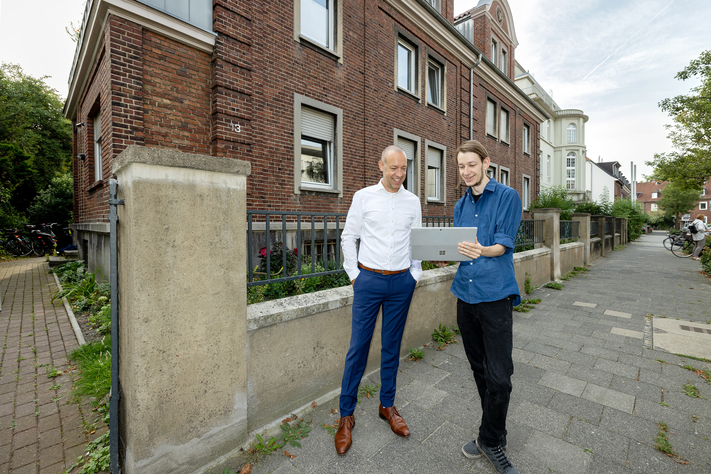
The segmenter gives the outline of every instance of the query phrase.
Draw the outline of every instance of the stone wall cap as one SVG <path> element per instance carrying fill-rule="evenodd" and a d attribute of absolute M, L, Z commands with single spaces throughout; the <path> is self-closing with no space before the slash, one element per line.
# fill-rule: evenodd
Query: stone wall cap
<path fill-rule="evenodd" d="M 251 175 L 251 162 L 229 158 L 180 152 L 176 150 L 146 147 L 135 145 L 130 145 L 113 160 L 112 173 L 116 174 L 122 168 L 133 163 L 138 163 L 171 167 L 192 169 L 222 173 L 237 174 L 247 176 Z"/>
<path fill-rule="evenodd" d="M 572 217 L 582 217 L 591 216 L 591 214 L 589 213 L 574 213 L 573 212 Z"/>
<path fill-rule="evenodd" d="M 557 208 L 538 208 L 534 209 L 530 209 L 532 210 L 529 212 L 536 213 L 558 213 L 558 215 L 561 211 L 561 209 Z"/>

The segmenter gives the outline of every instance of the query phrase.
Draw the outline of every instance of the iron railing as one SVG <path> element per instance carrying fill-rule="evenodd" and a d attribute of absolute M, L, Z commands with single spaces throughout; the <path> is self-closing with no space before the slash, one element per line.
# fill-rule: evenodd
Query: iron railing
<path fill-rule="evenodd" d="M 606 235 L 611 233 L 610 226 L 611 228 L 611 219 L 609 218 L 605 218 L 605 228 L 604 232 Z"/>
<path fill-rule="evenodd" d="M 533 248 L 534 244 L 540 243 L 544 242 L 544 236 L 543 232 L 544 220 L 522 219 L 515 239 L 515 246 L 514 251 L 517 252 L 528 250 Z"/>
<path fill-rule="evenodd" d="M 441 216 L 423 216 L 423 221 L 422 223 L 423 227 L 454 227 L 453 217 Z"/>
<path fill-rule="evenodd" d="M 599 235 L 598 234 L 598 221 L 596 220 L 591 220 L 590 225 L 590 235 L 591 237 Z"/>
<path fill-rule="evenodd" d="M 340 244 L 340 234 L 347 214 L 333 213 L 314 213 L 247 210 L 248 279 L 247 286 L 255 286 L 304 278 L 343 273 Z M 301 271 L 305 252 L 310 254 L 310 272 L 305 274 Z M 272 262 L 272 246 L 273 242 L 280 242 L 281 254 L 277 257 L 277 261 Z M 263 230 L 265 246 L 254 253 L 260 244 L 254 234 Z M 319 254 L 322 256 L 323 271 L 315 271 Z M 287 245 L 289 230 L 294 234 L 290 240 L 296 244 L 293 250 Z M 255 255 L 262 255 L 260 265 L 255 266 Z M 304 239 L 301 232 L 308 232 L 310 238 Z M 335 231 L 334 236 L 329 239 L 329 230 Z M 322 240 L 316 240 L 319 232 L 322 236 Z M 281 267 L 275 272 L 271 271 L 276 266 Z M 277 234 L 281 234 L 281 240 L 277 240 Z M 257 272 L 256 269 L 261 267 L 263 271 Z M 279 219 L 273 218 L 280 215 Z"/>
<path fill-rule="evenodd" d="M 560 240 L 578 239 L 580 237 L 579 230 L 580 221 L 570 221 L 560 220 Z"/>

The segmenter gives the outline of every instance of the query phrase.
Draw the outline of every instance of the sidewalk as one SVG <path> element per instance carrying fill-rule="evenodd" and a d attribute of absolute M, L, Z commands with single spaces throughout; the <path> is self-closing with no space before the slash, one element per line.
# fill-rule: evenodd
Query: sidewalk
<path fill-rule="evenodd" d="M 0 263 L 0 295 L 2 299 L 2 310 L 0 314 L 0 326 L 3 339 L 3 348 L 0 363 L 0 473 L 25 474 L 58 474 L 73 464 L 86 447 L 88 436 L 84 430 L 84 415 L 88 421 L 93 419 L 90 406 L 70 403 L 72 380 L 70 374 L 63 374 L 55 378 L 47 378 L 47 372 L 53 368 L 63 371 L 67 369 L 67 354 L 79 346 L 65 310 L 60 300 L 50 301 L 57 289 L 53 276 L 48 273 L 48 266 L 44 258 L 32 258 Z"/>
<path fill-rule="evenodd" d="M 508 421 L 508 454 L 522 474 L 584 474 L 623 473 L 628 474 L 711 473 L 711 385 L 680 365 L 711 369 L 710 364 L 643 347 L 647 314 L 705 322 L 711 320 L 711 281 L 699 273 L 700 262 L 677 258 L 662 247 L 662 233 L 641 236 L 641 240 L 594 262 L 589 272 L 566 280 L 562 291 L 542 288 L 529 297 L 543 299 L 530 313 L 514 313 L 514 353 L 515 369 Z M 363 400 L 357 407 L 352 449 L 344 456 L 336 456 L 333 437 L 320 426 L 338 419 L 330 410 L 339 406 L 337 398 L 315 409 L 305 417 L 313 420 L 311 435 L 302 441 L 302 449 L 286 447 L 295 459 L 275 452 L 252 470 L 253 474 L 341 473 L 495 473 L 487 460 L 466 460 L 460 447 L 475 436 L 481 415 L 480 401 L 461 343 L 439 351 L 427 347 L 423 361 L 401 363 L 395 404 L 411 429 L 410 439 L 399 438 L 391 432 L 387 423 L 378 418 L 378 397 Z M 680 464 L 653 448 L 659 431 L 658 421 L 669 425 L 668 440 L 685 464 Z M 684 394 L 683 384 L 696 385 L 702 398 L 692 398 Z M 380 383 L 377 374 L 360 385 Z"/>

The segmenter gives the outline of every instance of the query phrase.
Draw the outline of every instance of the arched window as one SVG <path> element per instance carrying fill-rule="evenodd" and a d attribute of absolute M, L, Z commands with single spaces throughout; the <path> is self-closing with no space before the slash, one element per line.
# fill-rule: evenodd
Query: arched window
<path fill-rule="evenodd" d="M 572 123 L 570 123 L 567 127 L 567 143 L 576 143 L 576 125 Z"/>
<path fill-rule="evenodd" d="M 566 188 L 569 190 L 576 190 L 576 152 L 571 152 L 567 154 L 566 172 L 567 170 Z"/>

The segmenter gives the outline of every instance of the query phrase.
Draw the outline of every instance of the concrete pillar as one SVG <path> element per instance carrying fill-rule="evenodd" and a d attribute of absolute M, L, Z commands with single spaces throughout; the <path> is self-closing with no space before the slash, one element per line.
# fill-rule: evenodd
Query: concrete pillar
<path fill-rule="evenodd" d="M 554 208 L 545 208 L 541 209 L 533 209 L 532 214 L 534 219 L 544 220 L 544 229 L 543 233 L 546 246 L 550 248 L 551 252 L 551 259 L 550 263 L 551 279 L 556 281 L 560 280 L 561 273 L 560 258 L 560 209 Z"/>
<path fill-rule="evenodd" d="M 121 389 L 120 412 L 124 472 L 128 474 L 191 473 L 246 441 L 247 431 L 247 358 L 246 291 L 246 178 L 250 172 L 250 164 L 239 160 L 181 153 L 176 151 L 130 146 L 114 160 L 113 169 L 119 184 L 118 196 L 126 205 L 118 206 L 120 377 Z"/>
<path fill-rule="evenodd" d="M 601 239 L 600 251 L 600 255 L 603 256 L 605 255 L 605 244 L 606 240 L 605 227 L 606 216 L 596 216 L 598 223 L 598 235 Z"/>
<path fill-rule="evenodd" d="M 575 213 L 571 215 L 574 222 L 579 222 L 579 235 L 580 240 L 584 245 L 584 264 L 587 265 L 591 262 L 590 249 L 590 240 L 591 242 L 590 231 L 591 215 L 588 213 Z"/>

